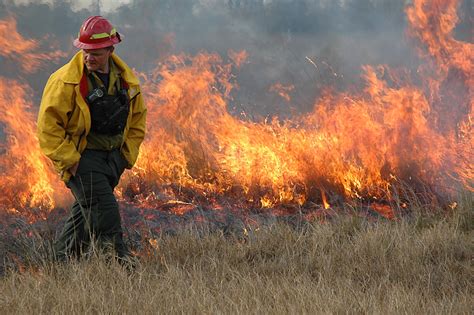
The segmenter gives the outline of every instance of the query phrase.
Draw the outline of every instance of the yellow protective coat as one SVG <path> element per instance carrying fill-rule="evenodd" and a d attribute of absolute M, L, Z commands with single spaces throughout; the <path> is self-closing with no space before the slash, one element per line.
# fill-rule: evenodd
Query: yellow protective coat
<path fill-rule="evenodd" d="M 84 66 L 82 51 L 80 51 L 65 65 L 51 75 L 44 89 L 37 122 L 37 129 L 40 147 L 46 156 L 52 160 L 56 169 L 61 175 L 62 180 L 66 182 L 70 179 L 71 174 L 68 170 L 80 160 L 81 154 L 88 144 L 86 139 L 91 127 L 91 119 L 88 106 L 80 92 L 79 84 L 83 76 Z M 138 156 L 139 148 L 144 138 L 146 121 L 146 110 L 141 93 L 130 103 L 130 110 L 123 136 L 121 151 L 128 163 L 127 168 L 131 168 L 135 163 Z M 128 93 L 131 98 L 140 91 L 139 82 L 129 67 L 117 55 L 112 54 L 113 61 L 121 71 L 121 77 L 129 86 Z"/>

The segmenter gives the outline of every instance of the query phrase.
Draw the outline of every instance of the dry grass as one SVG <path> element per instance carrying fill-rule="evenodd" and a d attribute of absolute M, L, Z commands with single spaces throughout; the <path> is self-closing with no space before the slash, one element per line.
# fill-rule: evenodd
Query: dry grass
<path fill-rule="evenodd" d="M 282 224 L 251 231 L 246 238 L 227 236 L 221 233 L 198 233 L 191 229 L 183 231 L 174 236 L 160 236 L 156 248 L 149 247 L 148 255 L 143 256 L 137 270 L 129 273 L 116 263 L 106 263 L 103 257 L 62 265 L 56 265 L 43 261 L 40 268 L 21 273 L 12 271 L 0 279 L 0 313 L 232 313 L 470 313 L 473 309 L 473 198 L 467 198 L 450 216 L 421 214 L 396 222 L 379 221 L 371 224 L 366 219 L 355 217 L 342 217 L 330 224 L 314 224 L 298 229 Z"/>

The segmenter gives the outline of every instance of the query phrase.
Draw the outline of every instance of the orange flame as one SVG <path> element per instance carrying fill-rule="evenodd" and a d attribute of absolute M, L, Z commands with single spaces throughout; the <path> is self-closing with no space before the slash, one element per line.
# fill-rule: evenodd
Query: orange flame
<path fill-rule="evenodd" d="M 409 33 L 423 43 L 426 51 L 420 50 L 423 55 L 427 55 L 434 58 L 438 65 L 437 70 L 445 75 L 452 68 L 458 68 L 464 73 L 468 75 L 468 82 L 471 87 L 474 79 L 473 72 L 474 50 L 474 45 L 470 43 L 455 40 L 452 34 L 455 27 L 459 20 L 456 11 L 459 5 L 459 0 L 415 0 L 413 5 L 407 8 L 407 15 L 410 26 Z"/>
<path fill-rule="evenodd" d="M 237 52 L 233 50 L 229 50 L 228 53 L 229 58 L 230 58 L 236 67 L 239 68 L 245 63 L 248 58 L 248 53 L 244 50 Z"/>
<path fill-rule="evenodd" d="M 153 208 L 171 203 L 178 206 L 176 211 L 183 215 L 194 208 L 194 198 L 207 200 L 219 207 L 217 197 L 247 202 L 260 207 L 273 207 L 283 204 L 302 205 L 309 200 L 321 203 L 328 209 L 327 193 L 351 199 L 376 200 L 391 200 L 393 192 L 406 183 L 413 186 L 427 185 L 438 191 L 450 192 L 449 187 L 456 189 L 453 179 L 474 192 L 473 70 L 473 45 L 453 40 L 452 31 L 456 21 L 457 0 L 416 0 L 407 10 L 411 35 L 423 44 L 426 63 L 418 72 L 422 83 L 418 86 L 402 79 L 410 74 L 398 77 L 386 66 L 363 66 L 364 89 L 359 94 L 325 92 L 314 104 L 313 112 L 282 122 L 276 120 L 259 122 L 241 121 L 227 111 L 231 93 L 236 86 L 232 79 L 232 69 L 243 64 L 247 52 L 229 52 L 230 62 L 225 62 L 219 55 L 202 53 L 193 57 L 182 55 L 172 56 L 158 66 L 150 76 L 140 75 L 144 80 L 143 88 L 149 110 L 148 133 L 135 168 L 125 176 L 117 193 L 123 200 L 131 196 L 138 206 Z M 67 194 L 49 164 L 39 152 L 34 132 L 35 128 L 28 88 L 15 81 L 0 78 L 0 121 L 5 127 L 6 140 L 0 155 L 0 168 L 5 175 L 1 179 L 0 205 L 9 211 L 27 215 L 30 207 L 42 208 L 46 214 Z M 32 60 L 41 60 L 31 52 L 37 47 L 36 41 L 24 41 L 24 46 L 0 48 L 0 54 L 14 58 L 15 54 L 32 54 Z M 14 20 L 8 19 L 0 23 L 0 35 L 19 37 Z M 383 203 L 371 207 L 389 219 L 394 217 L 388 206 Z M 38 68 L 38 64 L 18 59 L 25 70 Z M 455 82 L 456 93 L 439 93 L 448 90 Z M 396 79 L 396 84 L 391 84 L 382 78 L 388 76 Z M 186 202 L 181 202 L 179 194 L 188 194 Z M 13 35 L 5 34 L 6 24 Z"/>
<path fill-rule="evenodd" d="M 58 177 L 51 168 L 50 164 L 40 151 L 36 135 L 35 118 L 31 110 L 31 104 L 27 95 L 32 93 L 27 87 L 15 81 L 0 78 L 0 123 L 4 126 L 4 131 L 7 136 L 5 143 L 0 148 L 4 149 L 0 156 L 0 170 L 2 170 L 2 177 L 0 177 L 0 185 L 2 189 L 0 196 L 0 207 L 13 212 L 19 212 L 26 216 L 32 215 L 31 220 L 35 220 L 39 216 L 44 219 L 48 212 L 60 202 L 65 202 L 64 190 L 58 181 Z M 31 212 L 30 208 L 38 208 L 39 212 L 34 216 Z"/>
<path fill-rule="evenodd" d="M 322 189 L 321 191 L 321 196 L 324 209 L 328 209 L 330 208 L 330 204 L 328 203 L 326 195 L 324 191 Z"/>
<path fill-rule="evenodd" d="M 450 158 L 451 143 L 430 128 L 426 115 L 431 107 L 421 91 L 413 87 L 391 88 L 377 76 L 377 71 L 371 67 L 365 67 L 367 84 L 366 93 L 360 96 L 341 95 L 324 97 L 315 106 L 313 113 L 299 119 L 298 127 L 293 127 L 294 121 L 281 124 L 275 121 L 268 123 L 243 122 L 231 116 L 226 110 L 226 98 L 232 88 L 231 84 L 224 80 L 230 76 L 229 67 L 223 63 L 218 56 L 201 54 L 194 58 L 180 57 L 187 59 L 178 63 L 189 65 L 176 68 L 176 59 L 171 60 L 172 64 L 159 70 L 164 79 L 155 87 L 149 87 L 150 81 L 146 85 L 146 90 L 157 90 L 147 96 L 150 109 L 150 135 L 140 158 L 137 173 L 147 181 L 163 184 L 175 183 L 207 193 L 231 193 L 239 190 L 250 200 L 261 200 L 263 206 L 284 202 L 304 203 L 311 193 L 312 187 L 323 187 L 350 197 L 387 197 L 394 178 L 408 179 L 407 173 L 427 183 L 435 183 L 441 175 L 443 163 Z M 217 89 L 218 85 L 222 87 L 222 93 Z"/>
<path fill-rule="evenodd" d="M 270 87 L 268 91 L 273 92 L 277 93 L 277 94 L 288 102 L 292 101 L 291 100 L 289 93 L 294 90 L 295 86 L 293 85 L 288 85 L 286 86 L 280 83 L 276 83 Z"/>
<path fill-rule="evenodd" d="M 407 8 L 407 14 L 410 25 L 409 34 L 423 43 L 423 47 L 420 51 L 422 55 L 433 59 L 434 63 L 429 63 L 420 69 L 420 72 L 425 74 L 425 85 L 429 88 L 431 105 L 436 111 L 434 118 L 440 128 L 446 129 L 453 139 L 449 140 L 457 143 L 455 149 L 458 164 L 453 165 L 453 169 L 458 175 L 459 180 L 470 190 L 474 192 L 474 129 L 473 125 L 474 105 L 474 44 L 455 40 L 452 33 L 459 20 L 456 11 L 459 5 L 459 0 L 416 0 L 413 5 Z M 425 73 L 435 73 L 429 76 Z"/>
<path fill-rule="evenodd" d="M 24 72 L 31 73 L 36 71 L 48 61 L 57 61 L 67 55 L 65 52 L 59 51 L 54 51 L 47 53 L 35 53 L 34 51 L 38 49 L 39 45 L 38 41 L 30 39 L 26 39 L 18 33 L 16 20 L 12 17 L 8 17 L 5 19 L 0 21 L 0 55 L 8 58 L 16 62 Z"/>
<path fill-rule="evenodd" d="M 315 105 L 312 113 L 281 124 L 276 121 L 259 123 L 243 122 L 233 117 L 226 111 L 228 96 L 234 86 L 229 81 L 231 67 L 215 55 L 201 54 L 193 58 L 181 55 L 172 57 L 162 68 L 156 70 L 163 79 L 158 85 L 148 80 L 146 87 L 152 125 L 149 138 L 139 162 L 141 172 L 139 176 L 147 176 L 147 182 L 162 184 L 176 183 L 204 194 L 242 194 L 249 200 L 259 200 L 263 207 L 290 202 L 301 204 L 314 196 L 314 188 L 337 192 L 349 198 L 390 198 L 394 185 L 400 181 L 437 186 L 449 185 L 450 172 L 454 171 L 468 189 L 472 189 L 472 132 L 470 114 L 463 116 L 464 136 L 440 133 L 432 124 L 430 116 L 436 111 L 426 93 L 433 95 L 433 91 L 400 82 L 394 87 L 380 78 L 391 71 L 388 67 L 364 66 L 365 91 L 359 95 L 341 94 L 337 95 L 325 94 Z M 439 6 L 437 1 L 432 8 L 421 1 L 415 1 L 413 8 L 408 10 L 410 16 L 415 9 L 434 10 L 430 15 L 437 16 Z M 470 51 L 469 45 L 458 44 L 447 50 L 454 55 L 462 55 Z M 445 67 L 458 67 L 463 71 L 471 69 L 461 62 L 469 57 L 460 58 L 458 62 L 451 62 Z M 450 27 L 439 44 L 454 43 Z M 468 99 L 472 105 L 472 92 L 468 80 L 463 82 L 467 89 Z M 425 80 L 442 82 L 446 77 L 430 76 Z M 431 23 L 442 23 L 442 19 L 430 19 Z M 421 30 L 428 33 L 431 29 L 425 25 Z M 455 11 L 449 10 L 446 14 L 455 15 Z M 419 28 L 413 27 L 412 32 L 416 33 Z M 456 1 L 447 7 L 455 7 Z M 429 42 L 428 47 L 437 44 Z"/>

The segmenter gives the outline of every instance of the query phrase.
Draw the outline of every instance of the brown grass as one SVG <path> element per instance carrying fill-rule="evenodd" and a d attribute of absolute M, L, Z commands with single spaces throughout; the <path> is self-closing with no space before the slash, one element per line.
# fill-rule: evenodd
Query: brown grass
<path fill-rule="evenodd" d="M 43 261 L 38 268 L 23 272 L 12 271 L 0 279 L 0 313 L 253 313 L 470 313 L 473 309 L 473 201 L 471 196 L 463 201 L 450 216 L 418 214 L 397 222 L 379 221 L 371 224 L 364 218 L 344 216 L 329 224 L 314 224 L 298 229 L 282 224 L 250 231 L 247 237 L 230 237 L 218 232 L 207 233 L 185 230 L 174 236 L 160 236 L 156 248 L 149 247 L 148 255 L 142 257 L 137 271 L 129 272 L 116 263 L 106 263 L 103 257 L 62 265 L 56 265 Z"/>

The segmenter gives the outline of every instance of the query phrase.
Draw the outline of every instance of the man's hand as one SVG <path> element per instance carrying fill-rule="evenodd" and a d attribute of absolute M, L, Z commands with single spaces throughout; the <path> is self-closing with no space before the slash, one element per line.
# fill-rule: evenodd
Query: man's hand
<path fill-rule="evenodd" d="M 79 162 L 75 163 L 69 170 L 69 172 L 73 175 L 71 176 L 75 176 L 78 168 Z"/>

